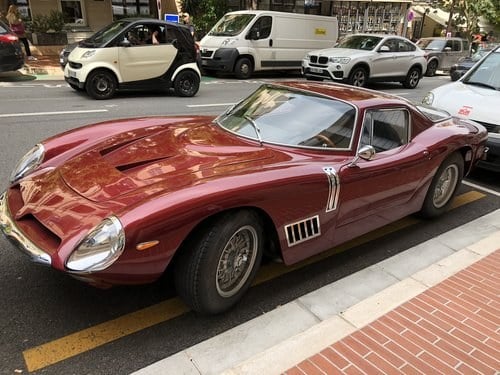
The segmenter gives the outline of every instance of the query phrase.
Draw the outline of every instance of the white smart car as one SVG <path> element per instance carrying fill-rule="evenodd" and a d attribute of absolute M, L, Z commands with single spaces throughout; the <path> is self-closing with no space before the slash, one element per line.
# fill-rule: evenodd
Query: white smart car
<path fill-rule="evenodd" d="M 192 97 L 198 92 L 201 78 L 201 74 L 196 62 L 197 52 L 194 40 L 188 28 L 180 24 L 151 19 L 122 19 L 112 23 L 85 40 L 80 42 L 77 47 L 72 50 L 68 57 L 68 62 L 64 68 L 65 79 L 74 90 L 84 90 L 95 99 L 110 99 L 117 90 L 136 89 L 173 89 L 177 96 Z"/>
<path fill-rule="evenodd" d="M 483 125 L 488 131 L 488 138 L 487 145 L 489 149 L 486 160 L 480 161 L 479 166 L 485 169 L 500 172 L 500 47 L 496 47 L 471 68 L 468 72 L 457 81 L 439 87 L 429 92 L 423 99 L 423 103 L 438 108 L 444 109 L 452 115 L 473 120 Z"/>

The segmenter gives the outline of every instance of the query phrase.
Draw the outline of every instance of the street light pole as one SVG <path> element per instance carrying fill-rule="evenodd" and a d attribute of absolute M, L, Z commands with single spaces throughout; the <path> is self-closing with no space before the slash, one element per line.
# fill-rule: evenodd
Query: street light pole
<path fill-rule="evenodd" d="M 449 16 L 447 24 L 445 36 L 447 36 L 451 34 L 451 26 L 453 18 L 453 14 L 455 5 L 455 0 L 451 0 L 450 10 L 449 12 Z"/>

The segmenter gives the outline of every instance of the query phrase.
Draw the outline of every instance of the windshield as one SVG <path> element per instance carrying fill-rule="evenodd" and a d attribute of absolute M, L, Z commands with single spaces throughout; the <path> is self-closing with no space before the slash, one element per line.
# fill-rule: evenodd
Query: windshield
<path fill-rule="evenodd" d="M 381 37 L 361 35 L 350 35 L 352 36 L 347 36 L 340 41 L 334 48 L 342 48 L 364 50 L 373 50 L 382 39 Z"/>
<path fill-rule="evenodd" d="M 310 147 L 333 148 L 347 149 L 351 147 L 352 136 L 355 122 L 356 109 L 347 103 L 333 99 L 280 87 L 269 85 L 263 85 L 258 90 L 225 113 L 217 118 L 216 122 L 222 127 L 237 134 L 262 142 L 275 143 L 285 145 Z"/>
<path fill-rule="evenodd" d="M 420 39 L 417 44 L 421 49 L 428 50 L 442 51 L 446 43 L 446 40 L 440 39 Z"/>
<path fill-rule="evenodd" d="M 105 27 L 93 35 L 89 38 L 81 42 L 81 47 L 98 47 L 102 46 L 111 40 L 117 35 L 123 31 L 130 23 L 129 21 L 121 20 L 122 21 L 117 21 L 110 24 Z"/>
<path fill-rule="evenodd" d="M 235 36 L 241 33 L 241 32 L 249 23 L 255 16 L 254 14 L 229 14 L 220 19 L 216 24 L 210 31 L 207 35 L 216 36 Z"/>
<path fill-rule="evenodd" d="M 462 83 L 471 85 L 475 85 L 496 90 L 500 90 L 500 48 L 498 48 L 485 57 L 481 62 L 477 64 L 466 74 L 462 80 Z"/>

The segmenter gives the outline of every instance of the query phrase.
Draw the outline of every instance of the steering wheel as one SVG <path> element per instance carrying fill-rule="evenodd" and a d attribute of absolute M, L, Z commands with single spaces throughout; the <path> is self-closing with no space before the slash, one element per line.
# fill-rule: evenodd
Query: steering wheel
<path fill-rule="evenodd" d="M 319 139 L 324 142 L 329 146 L 335 148 L 336 146 L 334 142 L 329 138 L 322 134 L 318 134 L 314 136 L 315 138 Z"/>

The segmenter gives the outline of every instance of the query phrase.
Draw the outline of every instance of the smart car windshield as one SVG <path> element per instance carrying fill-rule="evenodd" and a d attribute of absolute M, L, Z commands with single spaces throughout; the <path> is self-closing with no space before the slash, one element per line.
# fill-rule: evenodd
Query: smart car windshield
<path fill-rule="evenodd" d="M 381 37 L 361 35 L 352 35 L 346 37 L 339 42 L 334 48 L 343 48 L 365 50 L 373 50 L 381 40 Z"/>
<path fill-rule="evenodd" d="M 350 149 L 356 114 L 356 108 L 342 101 L 271 85 L 263 85 L 253 94 L 217 118 L 216 122 L 222 127 L 241 136 L 257 140 L 261 143 L 266 142 L 293 146 Z"/>
<path fill-rule="evenodd" d="M 103 45 L 111 40 L 118 34 L 122 32 L 130 23 L 129 21 L 121 20 L 112 23 L 108 25 L 93 35 L 89 38 L 81 42 L 81 46 L 89 48 L 95 47 L 99 47 Z"/>
<path fill-rule="evenodd" d="M 500 91 L 500 48 L 498 48 L 492 52 L 470 70 L 462 80 L 462 84 L 474 85 L 492 89 L 495 90 Z"/>
<path fill-rule="evenodd" d="M 256 15 L 250 14 L 230 14 L 225 16 L 217 22 L 215 26 L 211 29 L 208 35 L 215 36 L 235 36 L 239 34 L 248 24 Z"/>

